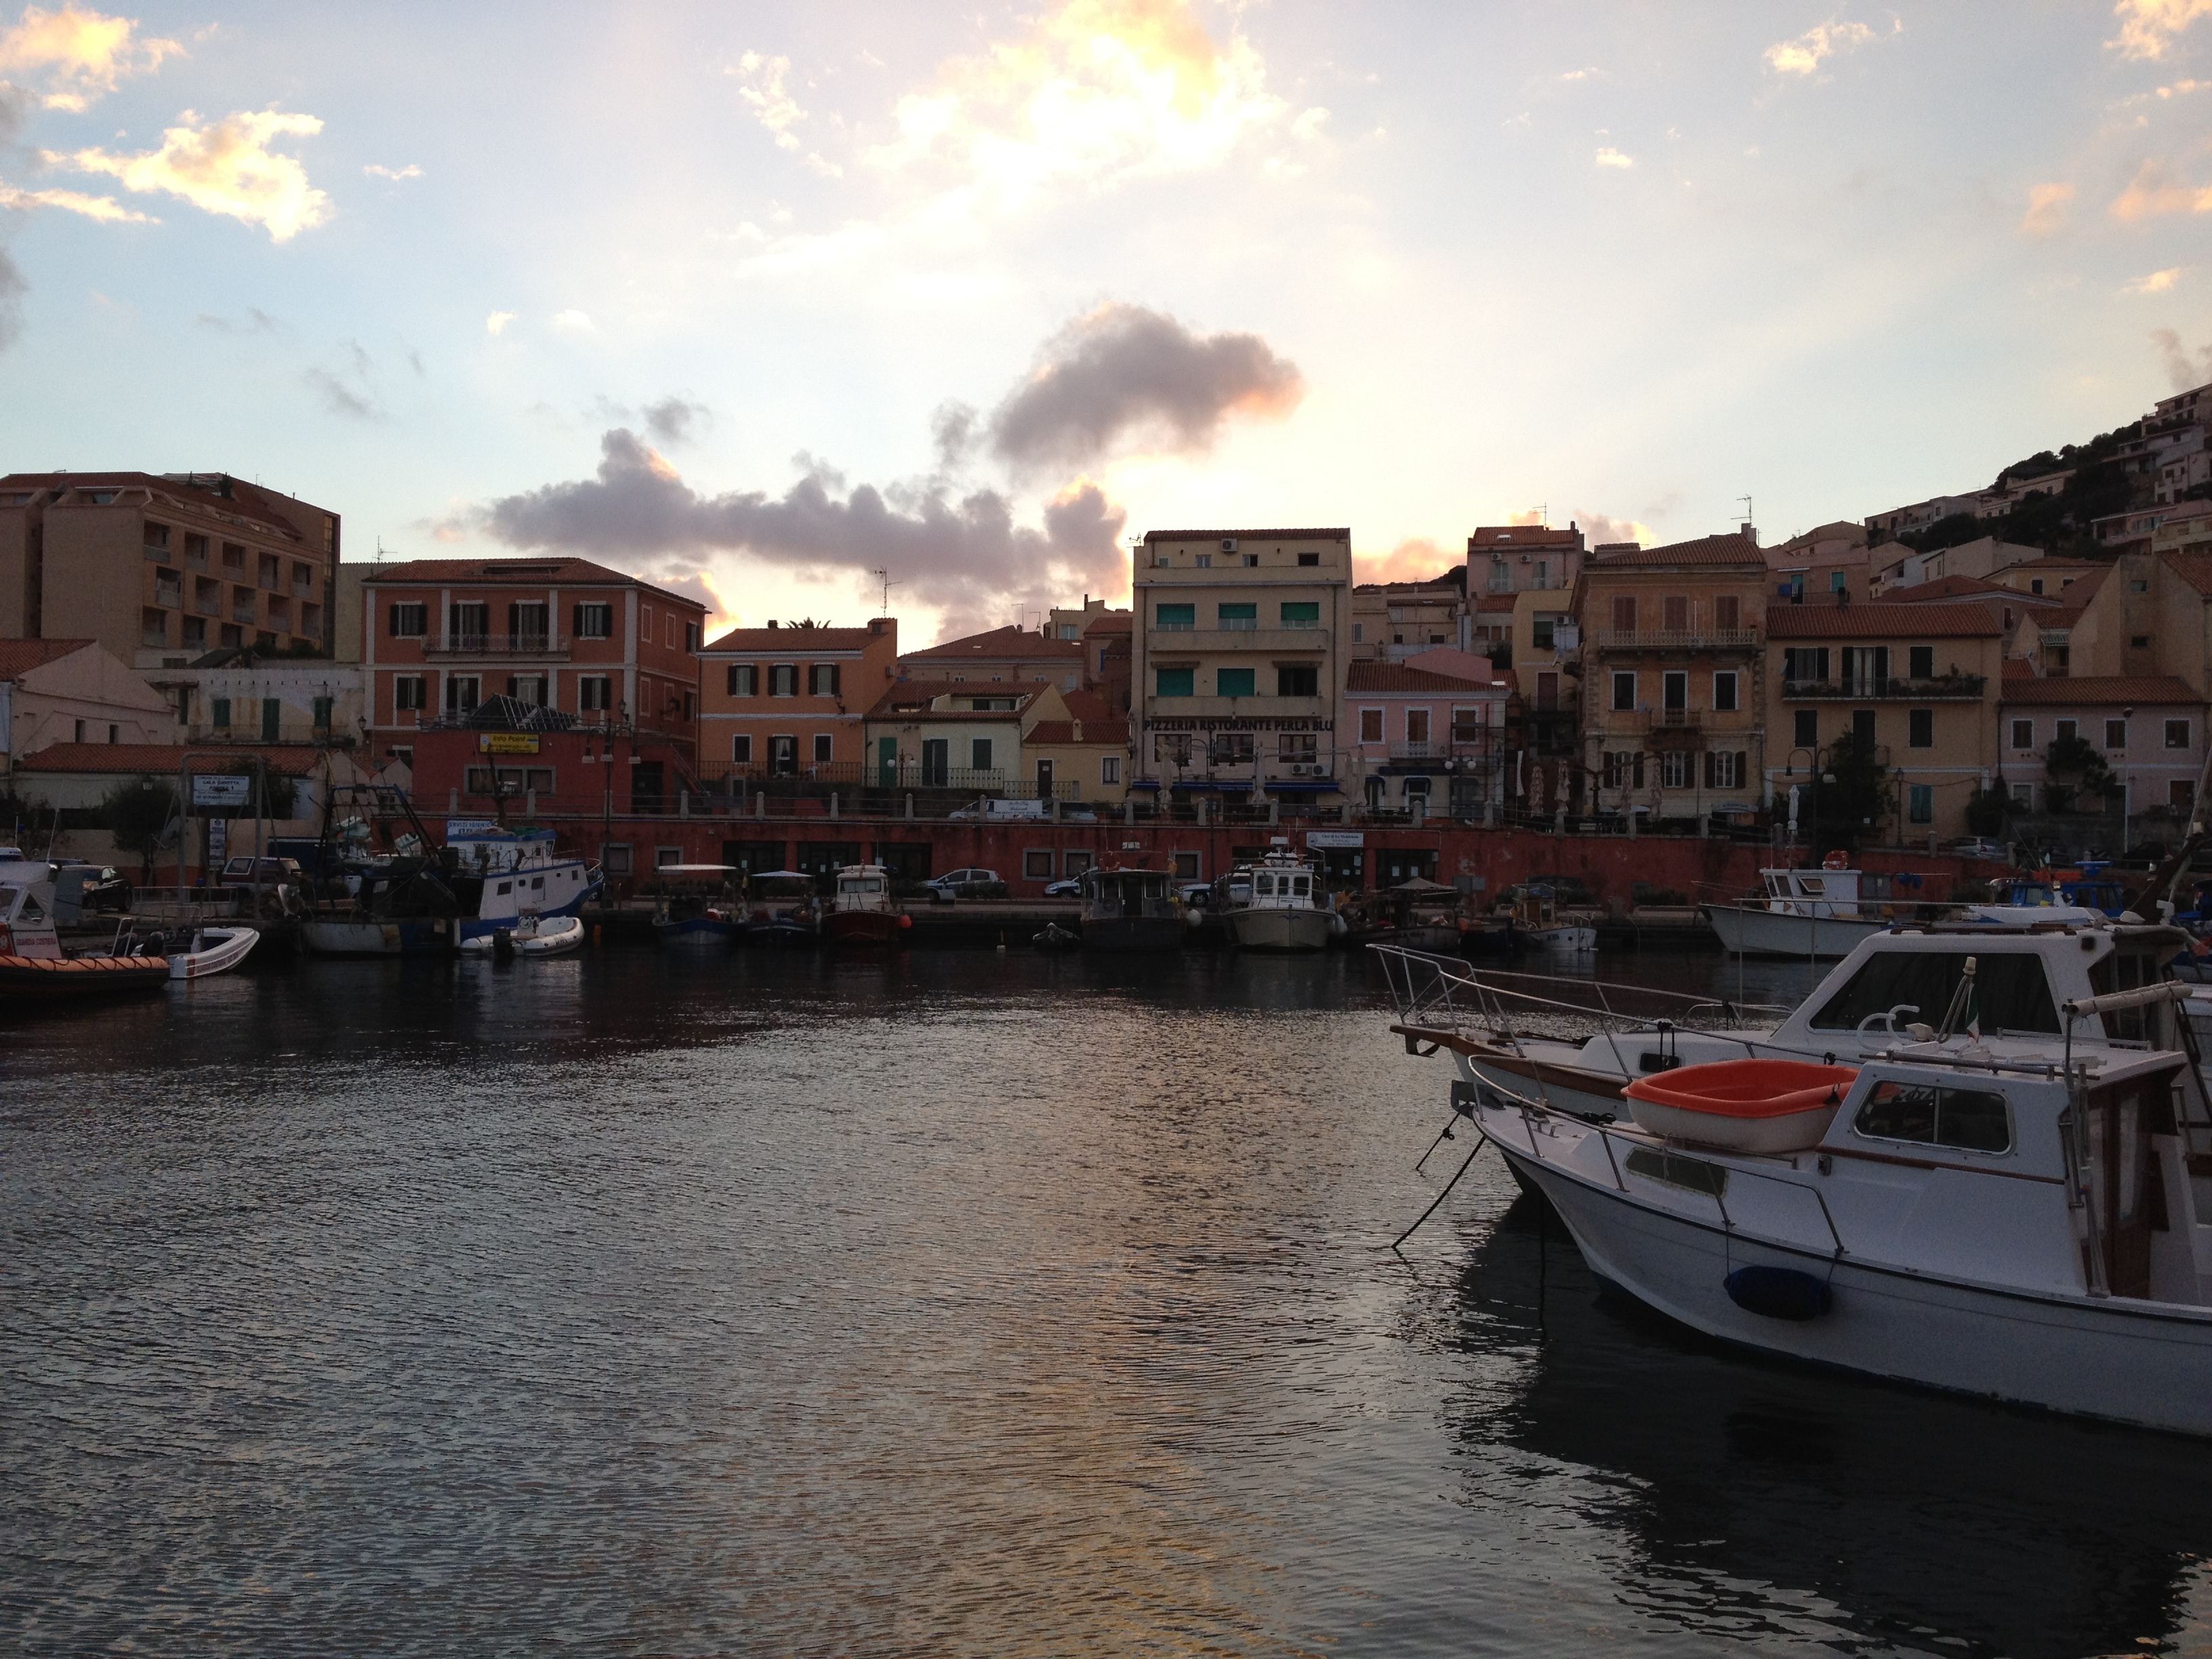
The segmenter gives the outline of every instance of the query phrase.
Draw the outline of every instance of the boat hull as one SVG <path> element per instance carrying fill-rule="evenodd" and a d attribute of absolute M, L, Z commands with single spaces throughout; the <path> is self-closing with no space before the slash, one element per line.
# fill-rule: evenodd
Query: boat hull
<path fill-rule="evenodd" d="M 200 929 L 192 942 L 202 947 L 187 951 L 173 952 L 168 956 L 170 977 L 178 980 L 199 979 L 229 971 L 240 964 L 259 942 L 260 935 L 255 928 Z"/>
<path fill-rule="evenodd" d="M 1808 917 L 1779 914 L 1747 906 L 1709 904 L 1700 908 L 1728 951 L 1736 954 L 1840 960 L 1871 934 L 1884 931 L 1892 925 L 1885 919 L 1828 916 Z"/>
<path fill-rule="evenodd" d="M 445 954 L 453 948 L 449 924 L 441 919 L 401 921 L 309 921 L 301 927 L 301 941 L 311 955 L 329 957 L 376 957 Z"/>
<path fill-rule="evenodd" d="M 661 945 L 676 951 L 702 954 L 728 951 L 741 932 L 739 925 L 731 921 L 711 917 L 695 917 L 667 921 L 656 921 L 653 925 L 655 937 Z"/>
<path fill-rule="evenodd" d="M 1711 1337 L 1780 1357 L 1951 1392 L 2193 1435 L 2212 1435 L 2212 1400 L 2202 1385 L 2212 1361 L 2212 1310 L 2130 1300 L 2039 1294 L 1942 1279 L 1758 1239 L 1724 1225 L 1717 1206 L 1709 1224 L 1660 1211 L 1591 1184 L 1515 1144 L 1512 1131 L 1492 1135 L 1516 1176 L 1549 1200 L 1595 1275 L 1668 1317 Z M 1829 1287 L 1831 1310 L 1809 1320 L 1771 1316 L 1737 1305 L 1726 1287 L 1729 1275 L 1746 1267 L 1775 1267 L 1808 1275 Z"/>
<path fill-rule="evenodd" d="M 851 946 L 884 946 L 896 942 L 902 931 L 900 924 L 905 918 L 890 910 L 876 911 L 847 910 L 832 912 L 823 922 L 823 938 L 829 945 Z"/>
<path fill-rule="evenodd" d="M 1243 949 L 1285 951 L 1318 951 L 1327 948 L 1333 927 L 1331 913 L 1311 908 L 1255 908 L 1225 911 L 1223 921 L 1232 943 Z"/>
<path fill-rule="evenodd" d="M 1123 916 L 1085 918 L 1081 924 L 1081 943 L 1085 950 L 1110 953 L 1132 953 L 1180 951 L 1191 929 L 1180 916 Z"/>
<path fill-rule="evenodd" d="M 170 964 L 165 957 L 27 957 L 0 954 L 0 1005 L 19 1002 L 46 1002 L 150 992 L 168 982 Z"/>
<path fill-rule="evenodd" d="M 1557 955 L 1572 955 L 1595 952 L 1597 942 L 1595 927 L 1586 925 L 1562 925 L 1523 930 L 1522 935 L 1529 949 Z"/>

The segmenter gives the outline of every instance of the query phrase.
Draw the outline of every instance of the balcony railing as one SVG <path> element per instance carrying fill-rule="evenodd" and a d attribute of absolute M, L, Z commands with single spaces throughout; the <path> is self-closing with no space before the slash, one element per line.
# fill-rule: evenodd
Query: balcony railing
<path fill-rule="evenodd" d="M 1904 701 L 1978 701 L 1983 698 L 1987 683 L 1985 676 L 1963 674 L 1926 679 L 1848 678 L 1839 682 L 1784 680 L 1783 696 L 1785 700 Z"/>
<path fill-rule="evenodd" d="M 506 635 L 448 630 L 424 642 L 425 654 L 433 657 L 539 658 L 566 660 L 570 656 L 574 638 L 551 631 Z"/>
<path fill-rule="evenodd" d="M 1656 732 L 1675 731 L 1693 732 L 1702 729 L 1705 711 L 1684 708 L 1660 708 L 1648 710 L 1648 729 Z"/>
<path fill-rule="evenodd" d="M 252 623 L 257 621 L 256 600 L 251 592 L 242 592 L 234 595 L 231 614 L 233 621 L 243 623 Z"/>
<path fill-rule="evenodd" d="M 1687 629 L 1595 629 L 1591 635 L 1597 650 L 1682 650 L 1755 649 L 1760 642 L 1757 629 L 1708 627 Z"/>

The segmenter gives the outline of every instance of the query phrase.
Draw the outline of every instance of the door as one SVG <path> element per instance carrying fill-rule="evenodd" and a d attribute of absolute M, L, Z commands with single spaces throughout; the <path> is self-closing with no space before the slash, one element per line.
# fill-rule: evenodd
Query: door
<path fill-rule="evenodd" d="M 1036 763 L 1036 792 L 1037 799 L 1042 801 L 1051 800 L 1054 792 L 1054 763 L 1048 759 L 1040 759 Z"/>
<path fill-rule="evenodd" d="M 925 738 L 921 744 L 921 783 L 926 787 L 945 787 L 949 780 L 950 739 L 943 738 Z"/>
<path fill-rule="evenodd" d="M 264 742 L 275 743 L 281 738 L 282 702 L 275 698 L 264 698 L 262 702 L 262 738 Z"/>
<path fill-rule="evenodd" d="M 1681 671 L 1670 671 L 1662 674 L 1662 703 L 1664 725 L 1678 727 L 1686 723 L 1688 673 Z"/>
<path fill-rule="evenodd" d="M 1540 712 L 1555 711 L 1559 708 L 1559 676 L 1557 672 L 1539 672 L 1536 678 L 1536 706 Z"/>
<path fill-rule="evenodd" d="M 773 776 L 792 776 L 797 773 L 797 739 L 795 736 L 772 736 L 769 741 L 769 771 Z"/>
<path fill-rule="evenodd" d="M 880 787 L 889 788 L 896 787 L 898 769 L 897 744 L 896 738 L 884 737 L 878 740 L 878 760 Z"/>

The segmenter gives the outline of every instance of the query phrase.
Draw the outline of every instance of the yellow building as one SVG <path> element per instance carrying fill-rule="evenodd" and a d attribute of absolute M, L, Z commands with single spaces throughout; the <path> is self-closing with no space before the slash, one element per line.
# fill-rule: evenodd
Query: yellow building
<path fill-rule="evenodd" d="M 1119 805 L 1127 789 L 1127 720 L 1095 695 L 1035 681 L 1007 682 L 905 678 L 890 686 L 866 714 L 866 737 L 870 758 L 864 782 L 884 789 L 944 789 L 983 796 Z"/>

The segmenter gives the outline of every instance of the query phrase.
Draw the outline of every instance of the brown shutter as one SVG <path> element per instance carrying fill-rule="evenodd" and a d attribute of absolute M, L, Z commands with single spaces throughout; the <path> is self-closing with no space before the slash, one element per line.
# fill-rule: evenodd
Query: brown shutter
<path fill-rule="evenodd" d="M 1633 633 L 1637 627 L 1637 601 L 1633 595 L 1621 595 L 1614 597 L 1612 602 L 1613 630 L 1618 633 Z"/>
<path fill-rule="evenodd" d="M 1740 789 L 1747 787 L 1747 751 L 1735 751 L 1735 787 Z"/>
<path fill-rule="evenodd" d="M 1689 632 L 1689 600 L 1685 597 L 1667 597 L 1663 602 L 1664 629 L 1668 632 L 1681 634 Z"/>
<path fill-rule="evenodd" d="M 1644 787 L 1644 753 L 1640 750 L 1635 753 L 1632 758 L 1632 787 L 1640 789 Z"/>
<path fill-rule="evenodd" d="M 1703 784 L 1705 788 L 1710 789 L 1716 787 L 1715 773 L 1715 757 L 1712 751 L 1707 750 L 1703 757 Z"/>

